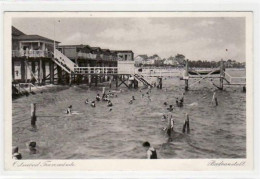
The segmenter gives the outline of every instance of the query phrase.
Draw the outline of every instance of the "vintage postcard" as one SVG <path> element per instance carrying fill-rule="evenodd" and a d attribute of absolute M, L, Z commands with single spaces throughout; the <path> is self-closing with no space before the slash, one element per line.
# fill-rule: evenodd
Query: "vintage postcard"
<path fill-rule="evenodd" d="M 178 171 L 253 170 L 253 44 L 252 12 L 6 12 L 4 16 L 4 43 L 5 125 L 5 169 L 9 171 L 54 170 L 71 171 L 75 170 L 90 171 L 113 170 L 134 171 Z"/>

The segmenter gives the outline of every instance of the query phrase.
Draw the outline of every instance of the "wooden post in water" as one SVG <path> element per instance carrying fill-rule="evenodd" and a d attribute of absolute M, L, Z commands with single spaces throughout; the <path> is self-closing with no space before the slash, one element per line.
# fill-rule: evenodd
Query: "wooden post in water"
<path fill-rule="evenodd" d="M 31 124 L 32 128 L 36 128 L 36 119 L 37 121 L 36 112 L 36 103 L 31 103 Z"/>
<path fill-rule="evenodd" d="M 116 87 L 118 87 L 118 75 L 114 76 L 116 77 Z"/>
<path fill-rule="evenodd" d="M 71 86 L 72 82 L 72 74 L 70 72 L 69 77 L 69 86 Z"/>
<path fill-rule="evenodd" d="M 25 59 L 21 59 L 20 63 L 21 61 L 21 78 L 24 83 L 25 81 Z"/>
<path fill-rule="evenodd" d="M 188 75 L 189 77 L 188 72 L 188 60 L 189 62 L 188 58 L 186 61 L 185 72 L 184 77 L 185 75 L 185 91 L 188 91 L 189 87 L 188 86 Z"/>
<path fill-rule="evenodd" d="M 223 90 L 223 85 L 224 71 L 224 66 L 223 59 L 221 59 L 220 66 L 220 88 L 218 89 Z"/>
<path fill-rule="evenodd" d="M 39 75 L 38 73 L 39 77 L 39 83 L 42 84 L 42 81 L 43 77 L 42 79 L 43 75 L 43 69 L 42 65 L 43 67 L 42 60 L 41 58 L 39 61 L 39 65 L 38 63 L 39 67 L 38 65 Z"/>
<path fill-rule="evenodd" d="M 91 75 L 88 75 L 88 83 L 91 87 Z M 90 67 L 88 69 L 88 73 L 91 74 L 90 63 L 89 64 L 88 62 L 87 67 Z"/>
<path fill-rule="evenodd" d="M 25 83 L 27 83 L 28 75 L 27 77 L 27 73 L 28 69 L 27 71 L 28 67 L 27 64 L 28 66 L 28 62 L 26 58 L 24 62 L 25 74 Z"/>
<path fill-rule="evenodd" d="M 95 86 L 97 86 L 98 82 L 98 75 L 95 75 Z"/>

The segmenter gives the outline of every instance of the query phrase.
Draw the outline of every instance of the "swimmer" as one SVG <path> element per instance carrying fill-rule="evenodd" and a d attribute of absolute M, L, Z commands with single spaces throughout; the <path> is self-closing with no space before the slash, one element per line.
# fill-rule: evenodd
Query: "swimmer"
<path fill-rule="evenodd" d="M 176 105 L 179 106 L 179 101 L 177 97 L 176 100 Z"/>
<path fill-rule="evenodd" d="M 132 100 L 135 100 L 135 98 L 136 97 L 132 96 Z"/>
<path fill-rule="evenodd" d="M 92 101 L 91 104 L 92 107 L 96 107 L 95 101 Z"/>
<path fill-rule="evenodd" d="M 88 98 L 87 100 L 86 98 L 85 104 L 89 104 Z"/>
<path fill-rule="evenodd" d="M 109 99 L 108 101 L 107 107 L 108 105 L 108 107 L 112 107 L 113 105 L 111 101 Z"/>
<path fill-rule="evenodd" d="M 132 98 L 129 102 L 129 104 L 132 104 L 133 102 Z"/>
<path fill-rule="evenodd" d="M 169 111 L 173 111 L 173 106 L 171 104 L 168 109 L 167 107 L 168 112 Z"/>
<path fill-rule="evenodd" d="M 109 108 L 109 111 L 112 111 L 112 108 Z"/>
<path fill-rule="evenodd" d="M 169 104 L 166 102 L 162 103 L 166 106 Z"/>
<path fill-rule="evenodd" d="M 149 142 L 144 142 L 143 145 L 143 147 L 145 147 L 147 151 L 147 159 L 157 159 L 157 154 L 156 149 L 151 146 Z"/>
<path fill-rule="evenodd" d="M 165 121 L 167 118 L 167 116 L 165 115 L 163 115 L 161 121 Z"/>
<path fill-rule="evenodd" d="M 66 113 L 69 114 L 71 114 L 72 109 L 72 105 L 70 105 L 67 109 Z"/>
<path fill-rule="evenodd" d="M 97 94 L 96 99 L 98 101 L 100 101 L 100 98 L 99 94 Z"/>
<path fill-rule="evenodd" d="M 105 95 L 104 98 L 101 99 L 104 101 L 109 101 L 109 95 Z"/>

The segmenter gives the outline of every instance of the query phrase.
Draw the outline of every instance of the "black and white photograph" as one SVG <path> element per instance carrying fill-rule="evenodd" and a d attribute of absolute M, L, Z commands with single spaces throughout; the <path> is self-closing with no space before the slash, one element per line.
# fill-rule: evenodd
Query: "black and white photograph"
<path fill-rule="evenodd" d="M 248 56 L 248 33 L 252 33 L 247 24 L 251 17 L 251 13 L 238 14 L 239 12 L 224 14 L 191 13 L 187 15 L 152 13 L 123 13 L 89 13 L 85 16 L 63 15 L 34 16 L 31 11 L 31 15 L 20 15 L 12 16 L 11 21 L 7 27 L 10 39 L 10 58 L 4 60 L 10 61 L 11 102 L 11 148 L 11 161 L 56 160 L 137 159 L 147 160 L 154 159 L 158 160 L 169 159 L 248 159 L 248 153 L 248 127 L 252 121 L 247 114 L 248 87 L 247 65 L 252 63 L 251 56 Z M 207 165 L 215 166 L 214 160 Z"/>

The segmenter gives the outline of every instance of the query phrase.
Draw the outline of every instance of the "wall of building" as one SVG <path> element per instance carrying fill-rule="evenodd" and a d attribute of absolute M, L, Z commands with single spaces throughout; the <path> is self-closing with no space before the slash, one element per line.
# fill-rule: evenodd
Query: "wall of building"
<path fill-rule="evenodd" d="M 133 74 L 135 70 L 135 62 L 133 61 L 118 61 L 118 74 Z"/>

